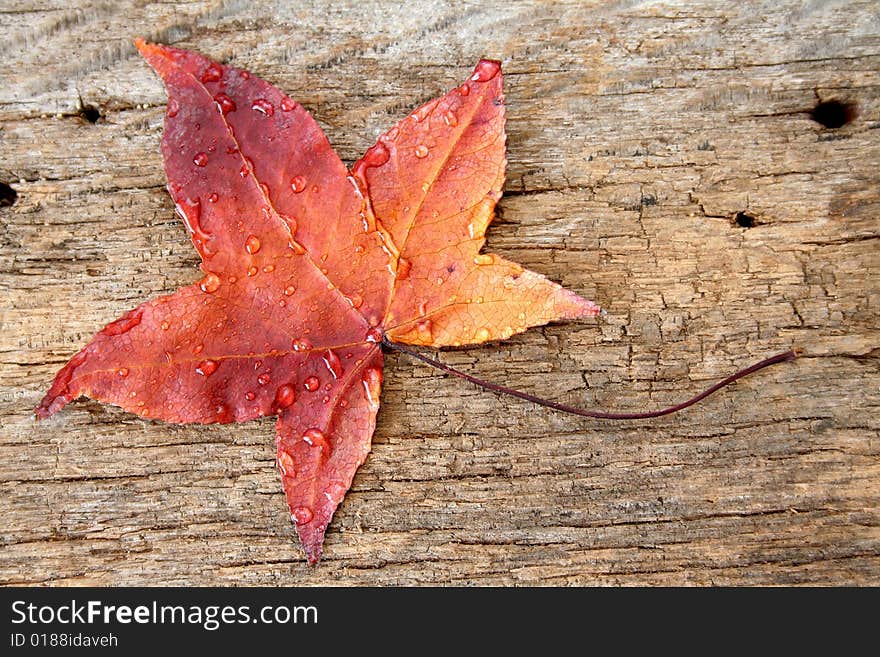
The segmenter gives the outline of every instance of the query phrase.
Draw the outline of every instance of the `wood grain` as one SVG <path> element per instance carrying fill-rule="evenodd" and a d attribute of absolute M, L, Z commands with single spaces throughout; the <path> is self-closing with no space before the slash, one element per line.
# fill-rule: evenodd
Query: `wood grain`
<path fill-rule="evenodd" d="M 3 519 L 0 583 L 23 584 L 676 585 L 880 584 L 880 250 L 880 130 L 880 13 L 870 0 L 822 3 L 286 2 L 89 3 L 6 0 L 0 13 L 0 178 L 18 197 L 0 208 L 0 509 Z M 689 396 L 741 366 L 797 344 L 805 357 L 761 373 L 677 416 L 625 424 L 582 420 L 475 389 L 397 354 L 389 355 L 383 401 L 372 453 L 331 525 L 321 565 L 307 567 L 289 520 L 274 465 L 272 421 L 204 427 L 152 423 L 85 399 L 38 424 L 31 412 L 57 370 L 95 331 L 137 303 L 197 279 L 196 257 L 168 199 L 158 147 L 165 103 L 162 85 L 130 45 L 135 35 L 192 49 L 255 72 L 290 93 L 312 111 L 345 161 L 352 162 L 405 111 L 457 84 L 481 55 L 505 61 L 510 171 L 488 247 L 602 304 L 606 317 L 537 329 L 492 347 L 443 353 L 443 361 L 476 375 L 569 403 L 619 410 L 656 408 Z M 826 129 L 809 115 L 818 102 L 836 100 L 858 107 L 854 121 Z"/>

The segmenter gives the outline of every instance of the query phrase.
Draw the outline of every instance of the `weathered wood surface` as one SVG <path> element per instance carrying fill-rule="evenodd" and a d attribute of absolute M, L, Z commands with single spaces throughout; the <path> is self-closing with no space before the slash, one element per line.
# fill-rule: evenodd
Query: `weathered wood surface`
<path fill-rule="evenodd" d="M 0 306 L 0 447 L 1 583 L 37 584 L 880 584 L 880 415 L 879 248 L 880 21 L 876 3 L 505 3 L 276 2 L 101 3 L 6 0 L 0 6 L 0 180 L 18 193 L 14 204 L 1 207 Z M 497 346 L 445 354 L 445 361 L 483 377 L 571 403 L 614 409 L 648 409 L 679 400 L 745 364 L 797 344 L 805 357 L 762 373 L 675 417 L 628 423 L 591 422 L 478 390 L 398 355 L 391 355 L 373 451 L 331 526 L 320 566 L 307 568 L 287 514 L 274 463 L 272 420 L 233 426 L 169 426 L 84 399 L 38 425 L 31 412 L 58 369 L 96 330 L 139 302 L 197 279 L 197 259 L 168 199 L 158 146 L 166 100 L 161 83 L 130 45 L 135 35 L 192 48 L 252 71 L 285 89 L 314 113 L 345 160 L 351 162 L 408 109 L 456 85 L 481 55 L 504 59 L 509 122 L 509 179 L 488 246 L 601 303 L 608 316 L 529 332 Z M 826 128 L 809 117 L 818 100 L 856 102 L 859 116 L 839 129 Z"/>

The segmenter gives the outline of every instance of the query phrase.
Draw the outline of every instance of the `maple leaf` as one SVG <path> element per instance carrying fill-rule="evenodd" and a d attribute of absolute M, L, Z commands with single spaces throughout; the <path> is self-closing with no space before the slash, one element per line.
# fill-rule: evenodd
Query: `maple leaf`
<path fill-rule="evenodd" d="M 136 41 L 137 48 L 164 80 L 169 97 L 162 146 L 170 193 L 201 257 L 202 280 L 141 305 L 105 327 L 61 369 L 35 413 L 45 419 L 82 394 L 142 416 L 177 423 L 229 423 L 276 415 L 277 465 L 293 520 L 310 563 L 320 558 L 325 530 L 369 451 L 379 403 L 383 363 L 382 340 L 435 347 L 477 344 L 505 338 L 547 321 L 596 315 L 599 307 L 535 273 L 480 249 L 505 179 L 505 119 L 500 62 L 482 59 L 467 82 L 417 109 L 389 131 L 348 171 L 309 112 L 276 88 L 246 71 L 221 65 L 197 53 Z"/>

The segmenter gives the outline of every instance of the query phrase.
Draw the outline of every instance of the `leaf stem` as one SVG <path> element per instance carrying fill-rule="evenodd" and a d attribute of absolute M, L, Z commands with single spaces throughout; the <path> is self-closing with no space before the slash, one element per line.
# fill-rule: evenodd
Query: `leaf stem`
<path fill-rule="evenodd" d="M 756 363 L 729 376 L 697 395 L 679 404 L 659 410 L 633 413 L 618 413 L 583 409 L 545 399 L 517 390 L 483 380 L 455 369 L 437 360 L 424 355 L 411 348 L 390 341 L 387 337 L 383 337 L 382 344 L 390 349 L 404 353 L 440 370 L 492 391 L 520 398 L 533 403 L 568 413 L 586 417 L 611 420 L 630 420 L 654 418 L 675 413 L 695 404 L 728 385 L 755 372 L 778 363 L 794 360 L 800 354 L 794 349 L 773 356 Z"/>

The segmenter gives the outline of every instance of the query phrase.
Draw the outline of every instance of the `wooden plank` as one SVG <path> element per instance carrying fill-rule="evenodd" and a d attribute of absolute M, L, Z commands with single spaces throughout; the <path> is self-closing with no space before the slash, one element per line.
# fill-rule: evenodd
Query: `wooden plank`
<path fill-rule="evenodd" d="M 0 555 L 0 582 L 8 584 L 880 584 L 878 245 L 880 42 L 875 2 L 676 3 L 427 2 L 417 9 L 392 3 L 71 3 L 12 0 L 0 12 L 2 33 L 12 35 L 0 49 L 0 180 L 18 194 L 13 204 L 0 207 L 0 492 L 0 512 L 6 523 Z M 331 526 L 320 566 L 307 567 L 289 521 L 274 465 L 271 421 L 205 428 L 148 422 L 93 401 L 76 402 L 52 420 L 35 424 L 31 412 L 56 371 L 96 330 L 137 303 L 197 279 L 196 257 L 168 199 L 158 146 L 165 103 L 163 87 L 130 45 L 135 35 L 186 47 L 250 70 L 283 88 L 312 111 L 348 163 L 407 110 L 455 85 L 481 55 L 504 59 L 509 124 L 509 175 L 488 247 L 601 303 L 608 316 L 533 330 L 497 346 L 446 353 L 443 360 L 479 376 L 570 403 L 610 409 L 647 409 L 678 401 L 745 364 L 797 344 L 806 355 L 747 380 L 676 417 L 627 423 L 588 422 L 473 388 L 392 353 L 373 450 Z M 858 108 L 855 119 L 828 129 L 810 118 L 816 103 L 835 99 Z"/>

